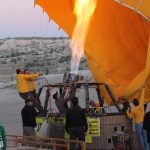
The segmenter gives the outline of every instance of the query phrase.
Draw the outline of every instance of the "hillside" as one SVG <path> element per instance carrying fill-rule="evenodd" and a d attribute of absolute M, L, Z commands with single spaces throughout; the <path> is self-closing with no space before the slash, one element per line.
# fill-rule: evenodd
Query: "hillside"
<path fill-rule="evenodd" d="M 70 70 L 70 63 L 71 55 L 69 45 L 69 39 L 67 38 L 9 38 L 7 39 L 1 39 L 0 42 L 0 81 L 3 81 L 14 80 L 15 76 L 15 72 L 16 68 L 20 67 L 23 68 L 28 68 L 34 71 L 41 71 L 45 74 L 58 73 L 63 73 Z M 87 69 L 88 69 L 88 67 L 85 58 L 83 58 L 80 65 L 80 70 Z"/>

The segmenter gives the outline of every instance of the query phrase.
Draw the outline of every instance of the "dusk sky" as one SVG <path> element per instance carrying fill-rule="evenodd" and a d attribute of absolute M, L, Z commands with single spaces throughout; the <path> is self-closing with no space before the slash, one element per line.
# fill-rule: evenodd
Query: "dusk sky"
<path fill-rule="evenodd" d="M 52 21 L 48 21 L 49 19 L 46 13 L 42 13 L 42 9 L 37 4 L 34 8 L 34 0 L 0 0 L 0 38 L 15 37 L 45 37 L 62 36 L 66 36 L 66 34 L 62 29 L 60 30 L 58 30 L 58 25 Z"/>

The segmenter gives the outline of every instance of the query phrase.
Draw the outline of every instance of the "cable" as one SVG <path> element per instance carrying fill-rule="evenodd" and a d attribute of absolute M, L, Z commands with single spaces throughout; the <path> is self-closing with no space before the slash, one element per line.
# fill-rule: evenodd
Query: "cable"
<path fill-rule="evenodd" d="M 141 5 L 143 0 L 140 0 L 136 8 L 135 9 L 136 12 L 140 6 Z"/>
<path fill-rule="evenodd" d="M 47 32 L 48 22 L 50 22 L 50 20 L 46 22 L 46 26 L 45 33 L 45 37 L 47 37 Z"/>
<path fill-rule="evenodd" d="M 41 36 L 42 38 L 42 33 L 43 21 L 43 15 L 44 11 L 42 9 L 41 18 L 40 17 L 41 21 L 39 22 L 41 22 L 40 27 L 40 33 L 39 38 Z"/>

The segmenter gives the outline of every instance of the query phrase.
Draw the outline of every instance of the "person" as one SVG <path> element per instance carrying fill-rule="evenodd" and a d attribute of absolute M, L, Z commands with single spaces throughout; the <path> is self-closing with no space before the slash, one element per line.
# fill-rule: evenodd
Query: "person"
<path fill-rule="evenodd" d="M 30 96 L 31 98 L 32 96 L 32 99 L 36 108 L 40 111 L 39 112 L 43 113 L 43 109 L 41 105 L 36 98 L 33 98 L 35 97 L 31 94 L 29 86 L 29 81 L 34 80 L 41 75 L 37 73 L 38 74 L 24 74 L 20 68 L 19 67 L 16 71 L 17 75 L 16 76 L 17 86 L 19 93 L 20 97 L 24 99 L 24 100 L 28 99 L 26 98 Z"/>
<path fill-rule="evenodd" d="M 150 125 L 149 127 L 150 123 L 150 111 L 146 113 L 144 117 L 144 122 L 143 126 L 147 133 L 147 141 L 149 145 L 150 148 Z"/>
<path fill-rule="evenodd" d="M 28 80 L 28 85 L 29 91 L 31 94 L 31 96 L 32 94 L 34 98 L 37 99 L 40 104 L 41 104 L 40 100 L 36 92 L 36 83 L 35 82 L 36 78 L 32 80 Z M 32 74 L 29 69 L 25 69 L 23 73 L 26 74 L 30 75 L 31 74 Z"/>
<path fill-rule="evenodd" d="M 130 105 L 126 98 L 123 98 L 123 105 L 122 112 L 125 113 L 127 113 L 125 112 L 129 109 L 127 108 L 131 109 Z"/>
<path fill-rule="evenodd" d="M 145 113 L 144 110 L 144 100 L 145 88 L 142 88 L 142 94 L 141 92 L 140 102 L 139 100 L 135 98 L 133 99 L 133 103 L 134 107 L 133 108 L 126 111 L 127 112 L 127 116 L 131 119 L 132 118 L 134 118 L 135 124 L 135 129 L 137 134 L 139 138 L 142 149 L 142 150 L 146 150 L 148 149 L 148 145 L 147 140 L 146 132 L 143 127 L 143 122 Z"/>
<path fill-rule="evenodd" d="M 79 105 L 78 98 L 76 97 L 75 96 L 72 100 L 72 102 L 73 106 L 67 111 L 66 116 L 66 120 L 65 125 L 66 133 L 67 131 L 70 135 L 70 140 L 76 140 L 78 138 L 79 141 L 85 141 L 85 131 L 86 133 L 88 129 L 87 120 L 84 112 Z M 71 143 L 71 147 L 70 148 L 71 150 L 75 150 L 75 143 Z M 79 146 L 80 148 L 81 150 L 81 146 Z"/>
<path fill-rule="evenodd" d="M 35 132 L 34 128 L 36 127 L 36 115 L 37 113 L 33 105 L 33 99 L 32 101 L 31 97 L 28 97 L 25 101 L 25 105 L 21 112 L 22 119 L 23 129 L 23 136 L 35 136 Z"/>
<path fill-rule="evenodd" d="M 66 109 L 64 103 L 64 101 L 60 93 L 56 92 L 57 93 L 53 94 L 53 99 L 55 100 L 55 104 L 60 114 L 62 114 L 66 113 Z"/>

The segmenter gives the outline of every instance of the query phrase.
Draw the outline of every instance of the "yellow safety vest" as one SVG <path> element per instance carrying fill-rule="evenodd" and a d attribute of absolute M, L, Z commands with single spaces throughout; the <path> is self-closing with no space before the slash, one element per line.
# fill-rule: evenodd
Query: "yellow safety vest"
<path fill-rule="evenodd" d="M 31 88 L 33 85 L 31 87 L 30 82 L 33 82 L 33 80 L 34 80 L 40 75 L 38 74 L 30 74 L 32 75 L 24 74 L 18 74 L 16 77 L 17 83 L 17 87 L 19 92 L 21 93 L 25 93 L 31 91 Z"/>

